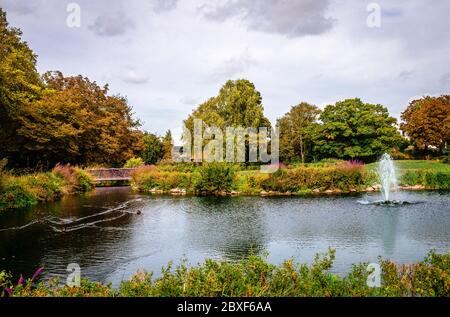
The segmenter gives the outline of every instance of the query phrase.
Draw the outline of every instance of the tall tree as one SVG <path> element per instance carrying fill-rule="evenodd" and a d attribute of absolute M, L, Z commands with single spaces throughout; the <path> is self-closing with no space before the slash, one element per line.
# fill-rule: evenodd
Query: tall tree
<path fill-rule="evenodd" d="M 144 134 L 144 145 L 145 143 L 144 149 L 141 155 L 142 158 L 146 164 L 154 164 L 161 160 L 162 159 L 164 155 L 163 142 L 162 142 L 160 137 L 155 134 L 154 134 L 146 132 Z"/>
<path fill-rule="evenodd" d="M 137 130 L 140 123 L 132 118 L 132 108 L 127 104 L 127 100 L 120 96 L 108 96 L 108 86 L 100 87 L 94 82 L 81 76 L 71 77 L 64 77 L 61 72 L 47 73 L 43 76 L 46 88 L 41 99 L 33 103 L 32 107 L 27 107 L 20 118 L 21 126 L 16 132 L 26 140 L 25 147 L 28 155 L 38 161 L 51 164 L 60 163 L 68 163 L 89 164 L 94 163 L 122 165 L 125 161 L 141 152 L 144 146 L 142 132 Z"/>
<path fill-rule="evenodd" d="M 317 120 L 321 112 L 319 108 L 304 102 L 303 102 L 298 105 L 291 108 L 291 110 L 278 120 L 277 124 L 280 131 L 280 159 L 284 161 L 294 161 L 300 158 L 303 164 L 310 155 L 311 145 L 311 127 Z"/>
<path fill-rule="evenodd" d="M 360 159 L 364 161 L 372 161 L 376 159 L 385 152 L 391 152 L 393 148 L 398 147 L 403 143 L 403 139 L 396 127 L 396 119 L 389 116 L 388 110 L 384 106 L 364 103 L 359 99 L 348 99 L 332 105 L 327 106 L 319 117 L 322 124 L 316 126 L 314 133 L 314 150 L 316 158 Z"/>
<path fill-rule="evenodd" d="M 400 125 L 402 131 L 408 136 L 412 144 L 418 149 L 427 151 L 430 147 L 436 148 L 441 155 L 444 149 L 448 144 L 450 140 L 450 95 L 444 95 L 439 97 L 426 97 L 412 101 L 406 110 L 402 113 L 401 118 L 404 122 Z"/>
<path fill-rule="evenodd" d="M 36 56 L 28 46 L 26 42 L 21 39 L 22 33 L 20 29 L 9 26 L 5 13 L 0 7 L 0 157 L 6 156 L 10 157 L 10 161 L 14 161 L 14 157 L 20 156 L 23 149 L 23 141 L 21 137 L 17 135 L 17 131 L 20 127 L 20 123 L 18 119 L 21 116 L 24 109 L 31 107 L 32 102 L 39 98 L 43 86 L 36 68 Z"/>
<path fill-rule="evenodd" d="M 218 96 L 212 98 L 200 105 L 193 112 L 184 122 L 187 128 L 193 130 L 193 119 L 202 119 L 204 123 L 210 126 L 214 125 L 223 129 L 227 127 L 240 127 L 249 128 L 270 127 L 270 121 L 264 115 L 264 110 L 261 95 L 256 89 L 253 83 L 244 79 L 240 79 L 234 81 L 228 80 L 220 90 Z"/>
<path fill-rule="evenodd" d="M 163 160 L 168 161 L 170 161 L 172 158 L 172 153 L 173 141 L 172 134 L 170 130 L 168 130 L 163 138 L 162 142 L 163 150 Z"/>
<path fill-rule="evenodd" d="M 225 83 L 220 90 L 218 95 L 199 105 L 184 122 L 184 126 L 191 131 L 191 135 L 193 135 L 194 125 L 194 119 L 201 119 L 205 125 L 210 127 L 214 126 L 220 128 L 225 136 L 226 128 L 230 127 L 235 128 L 239 127 L 246 128 L 253 128 L 257 129 L 262 127 L 271 128 L 270 121 L 264 115 L 264 109 L 262 103 L 262 98 L 260 92 L 256 90 L 254 84 L 245 79 L 239 79 L 234 81 L 230 80 Z M 248 148 L 249 137 L 246 135 L 246 148 Z"/>

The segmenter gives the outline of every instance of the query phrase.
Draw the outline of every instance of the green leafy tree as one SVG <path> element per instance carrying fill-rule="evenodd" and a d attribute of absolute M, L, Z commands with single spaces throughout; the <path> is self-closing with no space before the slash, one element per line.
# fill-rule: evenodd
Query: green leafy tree
<path fill-rule="evenodd" d="M 160 137 L 155 134 L 154 134 L 146 132 L 144 134 L 144 150 L 141 155 L 141 156 L 146 164 L 154 164 L 161 160 L 162 159 L 164 155 L 163 144 Z"/>
<path fill-rule="evenodd" d="M 225 139 L 226 127 L 232 127 L 253 128 L 257 129 L 261 127 L 271 128 L 270 121 L 264 115 L 264 109 L 262 104 L 262 100 L 260 92 L 256 90 L 254 84 L 245 79 L 239 79 L 234 81 L 230 80 L 225 83 L 220 90 L 218 95 L 199 105 L 188 118 L 184 121 L 184 125 L 188 128 L 193 136 L 194 124 L 194 119 L 201 119 L 205 125 L 210 127 L 214 126 L 220 128 L 224 134 Z M 246 145 L 248 148 L 248 135 L 246 138 Z"/>
<path fill-rule="evenodd" d="M 431 147 L 437 149 L 438 153 L 442 154 L 450 140 L 450 95 L 444 95 L 439 97 L 426 97 L 412 101 L 406 110 L 402 113 L 401 118 L 403 122 L 400 126 L 402 130 L 409 138 L 416 149 L 427 151 Z"/>
<path fill-rule="evenodd" d="M 303 102 L 298 105 L 291 108 L 291 110 L 278 120 L 277 124 L 280 131 L 280 159 L 284 161 L 294 161 L 300 158 L 303 163 L 310 158 L 311 154 L 312 138 L 311 128 L 316 121 L 321 112 L 319 108 L 304 102 Z"/>
<path fill-rule="evenodd" d="M 313 139 L 314 145 L 314 154 L 317 159 L 328 158 L 351 159 L 359 159 L 365 161 L 372 161 L 376 159 L 385 152 L 390 152 L 395 148 L 400 146 L 404 141 L 396 127 L 396 118 L 390 117 L 386 107 L 378 104 L 377 105 L 364 103 L 359 99 L 348 99 L 332 105 L 327 106 L 320 116 L 320 121 L 323 123 L 316 126 Z"/>
<path fill-rule="evenodd" d="M 244 79 L 241 79 L 233 81 L 229 80 L 220 90 L 218 96 L 211 98 L 196 109 L 193 112 L 184 123 L 189 129 L 193 130 L 193 119 L 201 119 L 209 126 L 214 125 L 223 129 L 227 127 L 251 127 L 255 128 L 264 127 L 270 127 L 270 121 L 264 116 L 261 95 L 256 89 L 253 83 Z"/>

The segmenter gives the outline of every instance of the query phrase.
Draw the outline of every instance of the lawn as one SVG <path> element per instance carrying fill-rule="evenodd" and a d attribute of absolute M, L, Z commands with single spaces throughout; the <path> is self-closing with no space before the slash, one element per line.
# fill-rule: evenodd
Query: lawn
<path fill-rule="evenodd" d="M 399 160 L 394 162 L 398 169 L 402 171 L 413 170 L 428 170 L 436 172 L 450 172 L 450 164 L 445 164 L 439 161 L 431 160 Z M 375 169 L 378 163 L 372 163 L 366 166 L 370 169 Z"/>

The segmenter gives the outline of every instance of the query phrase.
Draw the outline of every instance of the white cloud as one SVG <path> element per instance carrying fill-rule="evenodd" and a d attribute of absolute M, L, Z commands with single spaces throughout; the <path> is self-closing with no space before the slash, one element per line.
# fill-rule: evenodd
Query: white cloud
<path fill-rule="evenodd" d="M 289 37 L 298 37 L 308 35 L 315 35 L 323 33 L 332 28 L 334 21 L 330 18 L 325 16 L 329 1 L 327 0 L 260 0 L 256 1 L 252 0 L 229 0 L 223 4 L 206 5 L 201 8 L 206 18 L 221 22 L 231 18 L 238 18 L 251 30 L 285 35 Z"/>
<path fill-rule="evenodd" d="M 250 55 L 248 51 L 246 51 L 240 55 L 236 57 L 229 58 L 213 69 L 210 77 L 212 80 L 219 81 L 217 80 L 225 81 L 235 77 L 244 75 L 244 73 L 252 67 L 258 64 L 256 60 Z"/>
<path fill-rule="evenodd" d="M 144 84 L 148 82 L 149 81 L 149 77 L 138 73 L 136 70 L 131 68 L 124 71 L 121 77 L 122 80 L 127 83 L 132 84 Z"/>
<path fill-rule="evenodd" d="M 153 11 L 156 13 L 160 13 L 170 11 L 176 8 L 178 3 L 178 0 L 155 0 L 155 2 L 153 6 Z"/>
<path fill-rule="evenodd" d="M 97 17 L 93 24 L 89 25 L 88 28 L 90 30 L 95 34 L 99 36 L 104 37 L 118 36 L 124 34 L 129 29 L 133 29 L 134 25 L 133 21 L 127 17 L 124 12 L 118 12 L 113 15 L 101 15 Z"/>

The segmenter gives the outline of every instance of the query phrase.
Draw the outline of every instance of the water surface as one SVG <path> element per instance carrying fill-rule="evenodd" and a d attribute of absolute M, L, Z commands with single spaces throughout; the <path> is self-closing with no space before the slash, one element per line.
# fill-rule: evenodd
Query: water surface
<path fill-rule="evenodd" d="M 306 198 L 226 197 L 187 197 L 153 196 L 132 193 L 128 187 L 116 188 L 99 188 L 87 195 L 67 197 L 57 202 L 39 205 L 30 209 L 10 211 L 0 214 L 0 268 L 30 276 L 37 267 L 44 266 L 47 277 L 59 276 L 65 278 L 67 265 L 75 262 L 81 266 L 82 276 L 101 281 L 110 281 L 116 286 L 120 280 L 130 277 L 140 267 L 158 274 L 171 259 L 177 264 L 184 257 L 192 264 L 196 264 L 206 258 L 236 260 L 251 253 L 268 254 L 268 260 L 273 263 L 279 263 L 288 258 L 310 263 L 317 252 L 325 252 L 330 246 L 337 250 L 333 272 L 346 273 L 354 262 L 376 262 L 378 255 L 404 264 L 421 260 L 431 248 L 439 252 L 450 252 L 450 215 L 449 211 L 450 195 L 446 193 L 429 192 L 403 193 L 402 199 L 414 202 L 421 201 L 420 204 L 393 207 L 359 204 L 358 200 L 377 199 L 373 196 L 325 197 Z"/>

